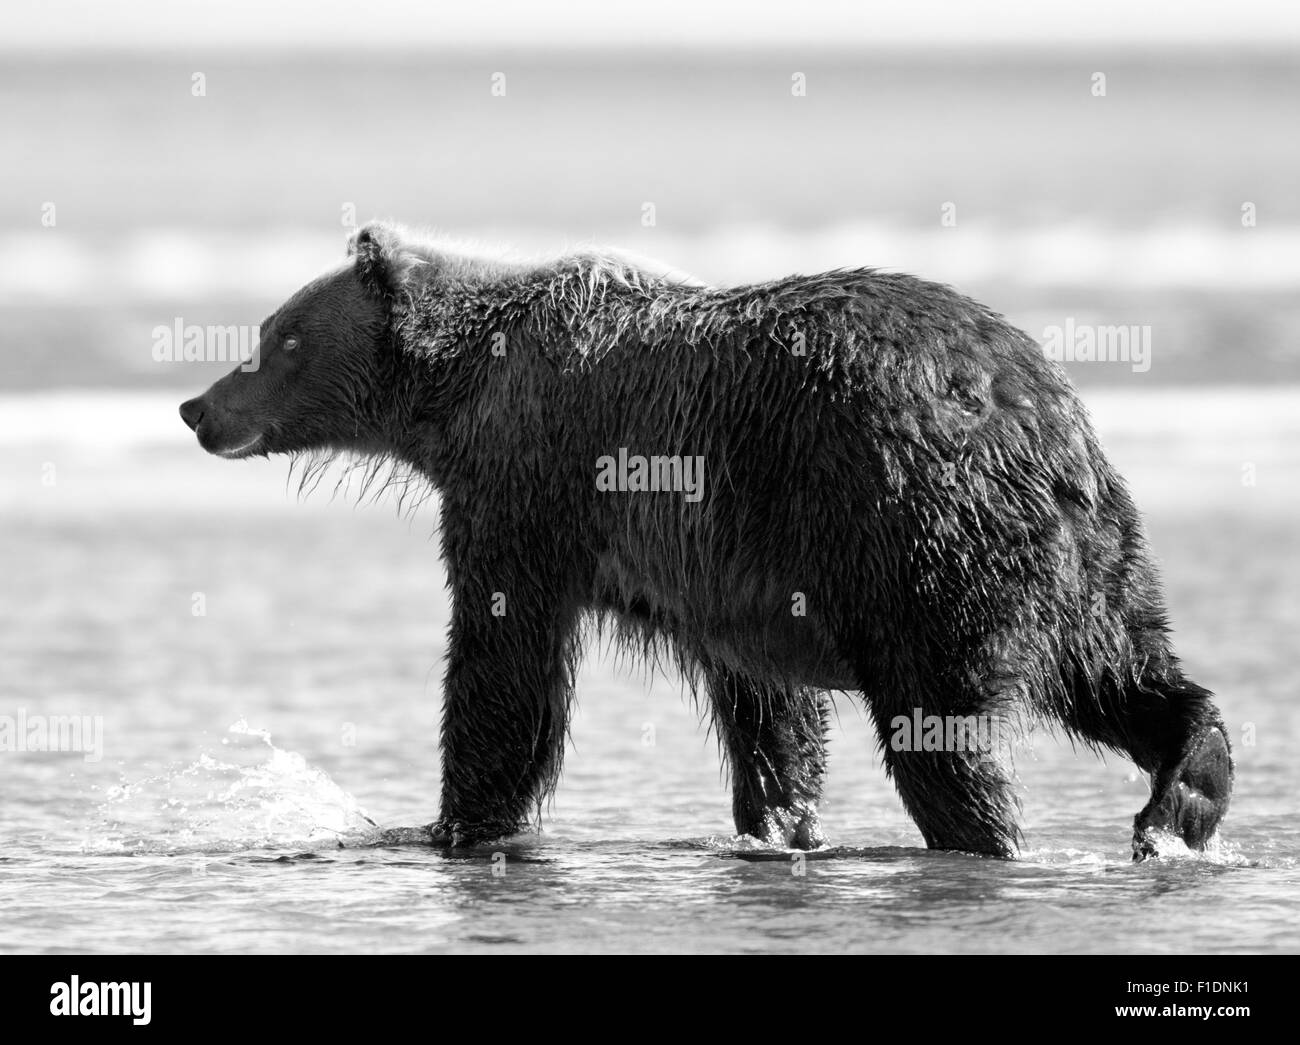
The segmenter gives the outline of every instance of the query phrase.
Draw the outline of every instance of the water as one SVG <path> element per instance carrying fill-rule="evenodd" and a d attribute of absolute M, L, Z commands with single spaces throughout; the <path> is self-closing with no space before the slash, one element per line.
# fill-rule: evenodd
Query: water
<path fill-rule="evenodd" d="M 1034 335 L 1065 322 L 1151 326 L 1157 380 L 1299 381 L 1300 263 L 1300 139 L 1293 133 L 1300 72 L 1290 55 L 1247 52 L 1132 53 L 1099 46 L 1014 52 L 767 51 L 515 52 L 499 49 L 365 54 L 348 37 L 339 54 L 186 53 L 8 56 L 0 66 L 0 138 L 5 144 L 5 192 L 0 194 L 0 300 L 8 343 L 0 358 L 0 389 L 42 389 L 78 384 L 132 388 L 208 384 L 222 369 L 187 376 L 151 358 L 152 329 L 174 323 L 255 325 L 304 282 L 342 260 L 347 223 L 381 216 L 539 252 L 594 241 L 641 252 L 715 283 L 754 281 L 842 266 L 884 266 L 954 283 Z M 1074 367 L 1077 382 L 1120 382 L 1120 367 Z M 1100 68 L 1110 76 L 1107 97 L 1093 97 L 1090 77 Z M 790 96 L 791 69 L 807 73 L 808 96 Z M 506 72 L 508 95 L 491 96 L 491 75 Z M 195 70 L 207 75 L 207 95 L 190 94 Z M 45 203 L 57 206 L 51 228 L 41 222 Z M 1242 226 L 1245 203 L 1258 220 Z"/>
<path fill-rule="evenodd" d="M 926 851 L 883 775 L 869 725 L 851 697 L 839 696 L 824 821 L 835 851 L 796 870 L 787 853 L 760 860 L 751 842 L 735 838 L 715 746 L 677 682 L 597 654 L 584 666 L 564 779 L 535 833 L 465 856 L 385 842 L 384 832 L 426 824 L 437 810 L 439 693 L 447 603 L 432 537 L 435 504 L 408 515 L 323 487 L 301 503 L 285 486 L 285 461 L 229 463 L 201 455 L 175 417 L 175 395 L 71 394 L 0 400 L 0 577 L 0 714 L 98 716 L 103 751 L 0 752 L 0 783 L 7 815 L 0 832 L 0 950 L 21 952 L 470 951 L 1064 951 L 1073 952 L 1294 951 L 1300 948 L 1300 834 L 1294 814 L 1300 732 L 1292 669 L 1300 563 L 1295 526 L 1300 391 L 1276 389 L 1090 394 L 1100 430 L 1150 516 L 1154 546 L 1165 564 L 1177 641 L 1193 677 L 1218 692 L 1239 761 L 1234 805 L 1210 854 L 1192 855 L 1171 842 L 1163 860 L 1132 866 L 1127 853 L 1131 820 L 1148 795 L 1145 779 L 1123 758 L 1098 759 L 1040 734 L 1016 762 L 1027 846 L 1015 863 Z M 1256 485 L 1241 484 L 1243 461 L 1256 465 Z"/>
<path fill-rule="evenodd" d="M 1299 75 L 1291 59 L 1244 53 L 1125 55 L 1106 48 L 1002 54 L 766 52 L 358 54 L 107 54 L 77 58 L 13 56 L 0 66 L 0 128 L 8 151 L 0 213 L 0 302 L 7 338 L 0 395 L 0 717 L 89 716 L 89 752 L 0 751 L 0 950 L 84 952 L 604 950 L 771 951 L 1296 951 L 1300 715 L 1292 669 L 1300 576 L 1300 353 L 1296 353 L 1300 147 L 1292 130 Z M 802 868 L 735 838 L 715 745 L 677 683 L 597 654 L 584 667 L 564 778 L 538 833 L 467 856 L 384 842 L 437 812 L 439 691 L 447 607 L 430 503 L 409 517 L 325 486 L 301 503 L 285 486 L 285 462 L 224 462 L 201 455 L 174 410 L 229 365 L 155 363 L 150 349 L 157 324 L 255 324 L 299 285 L 341 259 L 347 209 L 542 250 L 595 239 L 639 251 L 720 283 L 875 264 L 954 282 L 1035 335 L 1066 321 L 1150 326 L 1154 366 L 1072 366 L 1114 460 L 1131 480 L 1165 566 L 1179 647 L 1194 678 L 1218 692 L 1239 761 L 1235 802 L 1214 850 L 1131 865 L 1128 833 L 1148 787 L 1132 766 L 1038 736 L 1016 762 L 1027 847 L 1015 863 L 927 852 L 883 775 L 869 725 L 851 697 L 838 697 L 824 823 L 835 850 Z M 792 68 L 808 74 L 807 98 L 789 95 Z M 1106 99 L 1088 91 L 1094 69 L 1111 77 Z M 505 99 L 487 89 L 498 68 L 510 79 Z M 207 96 L 190 94 L 194 70 L 207 74 Z M 57 225 L 41 224 L 44 201 L 57 202 Z M 1258 226 L 1242 227 L 1244 202 L 1258 207 Z"/>

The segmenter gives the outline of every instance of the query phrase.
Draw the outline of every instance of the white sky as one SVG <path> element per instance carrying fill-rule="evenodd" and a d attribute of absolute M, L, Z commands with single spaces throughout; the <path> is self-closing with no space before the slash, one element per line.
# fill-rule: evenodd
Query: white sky
<path fill-rule="evenodd" d="M 0 49 L 40 50 L 197 47 L 274 48 L 422 47 L 637 46 L 674 45 L 714 46 L 1011 45 L 1025 46 L 1127 44 L 1133 45 L 1300 45 L 1300 3 L 1295 0 L 830 0 L 656 0 L 637 4 L 614 0 L 272 0 L 4 0 Z"/>

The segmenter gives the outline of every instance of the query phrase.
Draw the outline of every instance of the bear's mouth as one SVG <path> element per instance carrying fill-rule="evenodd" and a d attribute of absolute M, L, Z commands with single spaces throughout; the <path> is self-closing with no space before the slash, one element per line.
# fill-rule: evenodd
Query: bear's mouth
<path fill-rule="evenodd" d="M 255 452 L 254 448 L 261 442 L 263 436 L 260 432 L 247 442 L 239 446 L 232 448 L 217 449 L 213 451 L 216 455 L 230 459 L 243 457 Z"/>

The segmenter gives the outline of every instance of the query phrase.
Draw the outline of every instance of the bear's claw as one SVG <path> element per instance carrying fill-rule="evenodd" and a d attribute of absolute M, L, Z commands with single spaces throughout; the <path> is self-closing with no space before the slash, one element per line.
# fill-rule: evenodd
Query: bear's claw
<path fill-rule="evenodd" d="M 1191 850 L 1204 850 L 1228 808 L 1232 787 L 1233 767 L 1227 742 L 1221 728 L 1211 727 L 1189 746 L 1187 755 L 1169 771 L 1158 774 L 1151 798 L 1134 820 L 1133 857 L 1135 862 L 1158 855 L 1153 835 L 1157 832 L 1168 832 L 1179 836 Z"/>
<path fill-rule="evenodd" d="M 448 848 L 453 849 L 470 848 L 488 843 L 517 833 L 522 829 L 518 824 L 513 826 L 463 822 L 465 821 L 440 819 L 428 825 L 429 841 L 436 848 Z"/>
<path fill-rule="evenodd" d="M 762 828 L 751 832 L 759 841 L 777 848 L 789 848 L 807 850 L 821 848 L 826 842 L 816 807 L 796 806 L 792 808 L 780 808 L 770 809 L 765 816 Z"/>

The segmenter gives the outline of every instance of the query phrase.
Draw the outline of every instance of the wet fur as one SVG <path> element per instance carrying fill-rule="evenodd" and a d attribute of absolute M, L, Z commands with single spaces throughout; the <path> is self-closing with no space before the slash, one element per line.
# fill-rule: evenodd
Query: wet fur
<path fill-rule="evenodd" d="M 777 844 L 821 845 L 816 809 L 825 773 L 826 690 L 860 691 L 876 725 L 884 761 L 928 845 L 1008 856 L 1017 844 L 1016 806 L 1004 763 L 961 753 L 896 753 L 887 744 L 895 714 L 979 715 L 1061 728 L 1088 746 L 1123 752 L 1152 774 L 1168 773 L 1191 743 L 1222 724 L 1207 692 L 1185 678 L 1170 645 L 1162 591 L 1137 510 L 1061 369 L 1003 318 L 943 285 L 863 268 L 728 289 L 705 286 L 620 255 L 586 251 L 539 264 L 473 256 L 376 224 L 354 236 L 351 263 L 284 307 L 314 323 L 321 295 L 377 302 L 383 333 L 347 331 L 347 312 L 334 311 L 310 339 L 354 339 L 315 402 L 336 427 L 293 446 L 284 417 L 258 452 L 311 450 L 297 473 L 310 486 L 334 451 L 367 455 L 361 493 L 402 482 L 412 498 L 441 492 L 441 544 L 454 600 L 442 730 L 443 800 L 434 840 L 469 845 L 518 830 L 558 781 L 585 624 L 633 655 L 674 665 L 707 700 L 732 777 L 736 828 Z M 631 453 L 704 456 L 706 497 L 694 505 L 671 493 L 598 493 L 595 461 L 623 447 Z M 505 597 L 505 617 L 490 612 L 497 594 Z"/>

